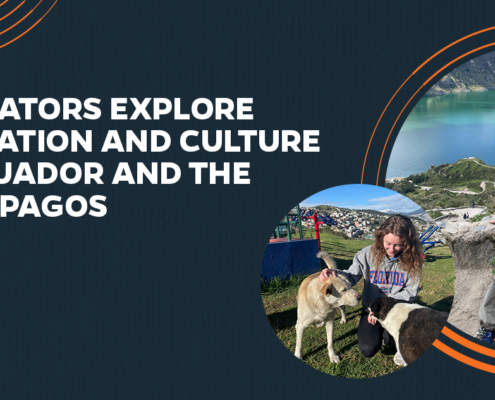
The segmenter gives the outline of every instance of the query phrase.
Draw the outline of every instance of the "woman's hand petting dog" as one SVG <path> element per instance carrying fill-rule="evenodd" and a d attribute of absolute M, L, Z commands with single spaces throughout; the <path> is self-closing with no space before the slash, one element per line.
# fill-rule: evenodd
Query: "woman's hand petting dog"
<path fill-rule="evenodd" d="M 368 315 L 368 323 L 373 324 L 371 325 L 375 325 L 376 323 L 376 319 L 374 318 L 372 318 L 372 313 L 371 311 Z"/>
<path fill-rule="evenodd" d="M 335 270 L 326 268 L 327 269 L 322 270 L 319 276 L 319 279 L 322 281 L 326 281 L 329 277 L 330 276 L 337 277 L 337 274 Z"/>

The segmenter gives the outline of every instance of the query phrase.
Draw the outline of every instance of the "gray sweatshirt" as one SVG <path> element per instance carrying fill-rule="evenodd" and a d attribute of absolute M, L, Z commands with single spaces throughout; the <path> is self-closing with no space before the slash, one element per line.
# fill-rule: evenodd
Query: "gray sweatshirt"
<path fill-rule="evenodd" d="M 420 276 L 416 279 L 410 278 L 408 273 L 402 271 L 399 267 L 399 260 L 390 260 L 385 256 L 378 268 L 371 263 L 371 245 L 356 253 L 351 267 L 347 270 L 338 272 L 346 275 L 352 286 L 356 285 L 363 276 L 364 278 L 364 287 L 362 295 L 362 299 L 363 309 L 367 311 L 368 305 L 377 298 L 387 296 L 397 299 L 413 303 L 419 290 Z"/>

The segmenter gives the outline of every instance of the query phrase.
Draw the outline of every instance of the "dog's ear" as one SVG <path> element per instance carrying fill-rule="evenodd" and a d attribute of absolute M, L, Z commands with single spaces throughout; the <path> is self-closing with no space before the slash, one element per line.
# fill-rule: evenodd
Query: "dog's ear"
<path fill-rule="evenodd" d="M 332 290 L 332 283 L 327 284 L 329 285 L 324 285 L 321 290 L 321 293 L 324 295 L 330 295 Z"/>

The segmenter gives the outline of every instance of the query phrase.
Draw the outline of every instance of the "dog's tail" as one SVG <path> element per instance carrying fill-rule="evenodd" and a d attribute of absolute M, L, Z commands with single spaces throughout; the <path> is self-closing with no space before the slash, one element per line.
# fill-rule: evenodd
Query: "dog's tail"
<path fill-rule="evenodd" d="M 337 269 L 337 265 L 335 260 L 326 252 L 324 252 L 320 251 L 320 252 L 316 254 L 316 258 L 317 257 L 324 260 L 327 265 L 329 269 Z"/>

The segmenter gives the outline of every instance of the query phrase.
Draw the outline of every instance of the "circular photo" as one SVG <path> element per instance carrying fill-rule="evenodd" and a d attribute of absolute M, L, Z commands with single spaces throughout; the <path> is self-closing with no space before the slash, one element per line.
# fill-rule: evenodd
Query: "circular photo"
<path fill-rule="evenodd" d="M 365 378 L 381 376 L 398 370 L 413 362 L 429 348 L 445 325 L 453 302 L 454 286 L 454 268 L 450 251 L 438 227 L 424 210 L 405 196 L 385 188 L 368 185 L 344 185 L 319 192 L 290 209 L 275 228 L 267 246 L 261 269 L 261 294 L 267 317 L 275 333 L 285 347 L 304 363 L 322 372 L 346 378 Z"/>
<path fill-rule="evenodd" d="M 495 111 L 495 51 L 471 60 L 445 75 L 421 98 L 404 123 L 393 147 L 386 175 L 386 187 L 403 194 L 427 211 L 440 228 L 450 246 L 455 265 L 455 299 L 448 322 L 458 329 L 489 344 L 494 345 L 495 331 Z"/>

